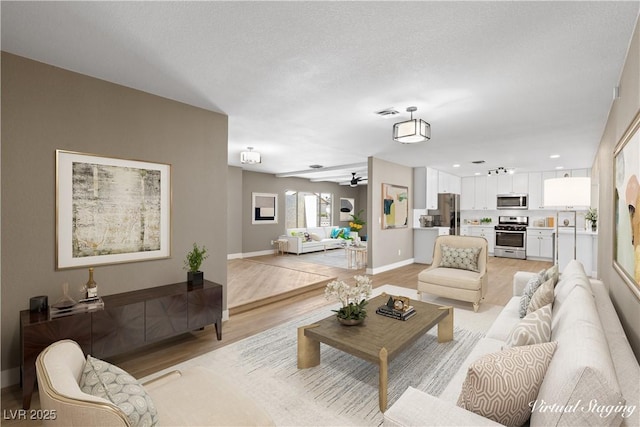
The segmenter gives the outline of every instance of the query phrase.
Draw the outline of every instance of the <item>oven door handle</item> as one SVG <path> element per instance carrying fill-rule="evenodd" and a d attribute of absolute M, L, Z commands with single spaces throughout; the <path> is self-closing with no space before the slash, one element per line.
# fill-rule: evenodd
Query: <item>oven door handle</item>
<path fill-rule="evenodd" d="M 505 233 L 516 234 L 514 233 L 522 234 L 526 234 L 526 231 L 519 231 L 501 230 L 495 230 L 496 233 Z"/>

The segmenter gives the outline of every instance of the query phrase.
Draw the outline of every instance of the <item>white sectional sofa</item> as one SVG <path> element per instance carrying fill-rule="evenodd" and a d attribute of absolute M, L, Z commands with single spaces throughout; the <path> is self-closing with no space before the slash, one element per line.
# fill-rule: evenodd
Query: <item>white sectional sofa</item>
<path fill-rule="evenodd" d="M 341 228 L 334 226 L 328 227 L 290 228 L 286 230 L 286 234 L 280 237 L 280 239 L 286 239 L 288 243 L 287 246 L 287 252 L 297 254 L 321 251 L 340 247 L 345 244 L 345 239 L 339 238 L 331 238 L 331 234 L 334 229 Z M 351 239 L 357 239 L 357 233 L 351 231 L 350 235 Z M 307 240 L 305 233 L 309 236 Z"/>
<path fill-rule="evenodd" d="M 573 259 L 565 269 L 554 290 L 554 301 L 552 306 L 551 341 L 558 343 L 548 366 L 535 400 L 530 403 L 531 411 L 530 426 L 543 426 L 568 425 L 575 426 L 640 426 L 640 368 L 626 337 L 604 283 L 587 277 L 580 263 Z M 411 387 L 384 413 L 384 426 L 467 426 L 502 425 L 456 405 L 470 364 L 482 356 L 502 350 L 511 331 L 521 320 L 519 314 L 520 297 L 527 282 L 535 273 L 518 272 L 514 277 L 513 290 L 514 296 L 504 308 L 486 335 L 477 345 L 439 397 L 432 396 Z"/>

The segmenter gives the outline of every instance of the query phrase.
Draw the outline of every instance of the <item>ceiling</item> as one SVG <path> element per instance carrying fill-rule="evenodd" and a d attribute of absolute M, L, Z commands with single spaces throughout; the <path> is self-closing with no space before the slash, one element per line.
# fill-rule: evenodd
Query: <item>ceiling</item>
<path fill-rule="evenodd" d="M 518 172 L 591 167 L 613 99 L 640 6 L 640 2 L 397 2 L 1 2 L 1 50 L 224 114 L 229 116 L 228 164 L 254 171 L 348 183 L 353 171 L 366 178 L 368 155 L 411 167 L 429 166 L 463 177 L 500 167 L 513 168 Z M 408 119 L 407 106 L 419 107 L 415 116 L 432 124 L 432 139 L 426 143 L 404 145 L 391 140 L 392 123 Z M 240 152 L 251 146 L 263 155 L 261 165 L 240 165 Z M 374 112 L 393 107 L 400 114 L 384 119 Z M 309 166 L 319 164 L 329 169 L 310 175 Z M 470 162 L 485 159 L 481 166 Z"/>

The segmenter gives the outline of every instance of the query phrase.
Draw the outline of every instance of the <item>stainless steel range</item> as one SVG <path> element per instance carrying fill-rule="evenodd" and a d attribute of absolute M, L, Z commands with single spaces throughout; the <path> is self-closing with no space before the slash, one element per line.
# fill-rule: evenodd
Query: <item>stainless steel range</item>
<path fill-rule="evenodd" d="M 528 216 L 499 216 L 498 225 L 495 226 L 495 242 L 494 255 L 497 257 L 502 257 L 522 259 L 526 259 L 526 230 L 528 223 Z"/>

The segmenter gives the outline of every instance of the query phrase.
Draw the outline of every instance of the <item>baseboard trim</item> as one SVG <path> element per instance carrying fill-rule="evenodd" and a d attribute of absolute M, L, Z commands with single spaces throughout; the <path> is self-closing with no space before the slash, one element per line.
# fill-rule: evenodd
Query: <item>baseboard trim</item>
<path fill-rule="evenodd" d="M 414 262 L 414 257 L 409 259 L 405 260 L 379 267 L 373 268 L 366 268 L 366 274 L 374 275 L 395 269 L 401 267 L 413 264 Z"/>
<path fill-rule="evenodd" d="M 0 383 L 1 383 L 0 387 L 3 388 L 17 384 L 19 384 L 20 380 L 20 367 L 10 369 L 1 371 L 0 376 Z"/>
<path fill-rule="evenodd" d="M 237 259 L 241 259 L 243 257 L 242 254 L 243 253 L 237 253 L 233 254 L 227 254 L 227 260 Z"/>

